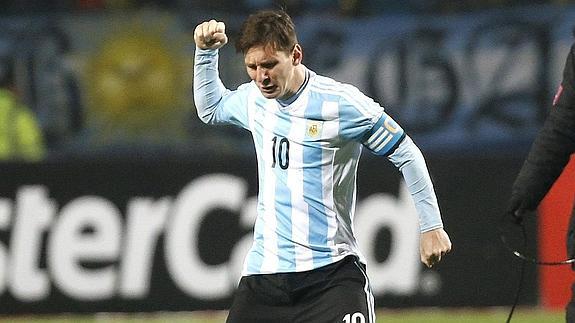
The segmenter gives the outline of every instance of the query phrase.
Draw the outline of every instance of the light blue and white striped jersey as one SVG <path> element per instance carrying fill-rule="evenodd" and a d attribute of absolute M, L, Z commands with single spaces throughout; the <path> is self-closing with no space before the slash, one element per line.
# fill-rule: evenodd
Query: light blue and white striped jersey
<path fill-rule="evenodd" d="M 435 196 L 421 153 L 397 123 L 385 113 L 382 107 L 353 86 L 340 83 L 306 69 L 306 82 L 289 103 L 263 97 L 254 82 L 244 84 L 234 91 L 227 90 L 218 77 L 217 50 L 196 49 L 194 82 L 194 96 L 198 114 L 203 121 L 210 124 L 234 124 L 250 131 L 255 145 L 258 163 L 259 194 L 253 244 L 246 258 L 243 275 L 306 271 L 333 263 L 350 254 L 357 255 L 363 261 L 353 231 L 353 221 L 356 197 L 356 177 L 359 158 L 363 145 L 376 154 L 385 155 L 398 167 L 408 170 L 408 176 L 403 172 L 410 191 L 426 204 L 420 214 L 422 232 L 442 226 Z M 422 187 L 423 183 L 431 186 L 431 194 L 428 187 Z"/>

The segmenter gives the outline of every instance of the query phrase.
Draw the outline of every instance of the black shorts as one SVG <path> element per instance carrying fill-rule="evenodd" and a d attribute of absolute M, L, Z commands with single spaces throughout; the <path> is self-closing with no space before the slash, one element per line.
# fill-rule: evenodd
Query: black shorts
<path fill-rule="evenodd" d="M 246 276 L 242 277 L 232 303 L 227 320 L 228 323 L 284 323 L 291 322 L 331 323 L 335 322 L 352 323 L 370 323 L 375 322 L 374 301 L 365 271 L 365 266 L 358 261 L 355 256 L 348 256 L 339 262 L 306 272 L 269 274 Z"/>

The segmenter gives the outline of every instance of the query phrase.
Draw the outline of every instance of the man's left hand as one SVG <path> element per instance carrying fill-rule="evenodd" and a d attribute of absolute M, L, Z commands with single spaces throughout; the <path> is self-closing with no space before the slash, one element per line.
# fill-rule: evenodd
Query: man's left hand
<path fill-rule="evenodd" d="M 448 235 L 442 228 L 438 228 L 421 234 L 420 239 L 420 254 L 421 260 L 426 266 L 430 268 L 441 261 L 442 257 L 446 254 L 451 251 L 452 245 Z"/>

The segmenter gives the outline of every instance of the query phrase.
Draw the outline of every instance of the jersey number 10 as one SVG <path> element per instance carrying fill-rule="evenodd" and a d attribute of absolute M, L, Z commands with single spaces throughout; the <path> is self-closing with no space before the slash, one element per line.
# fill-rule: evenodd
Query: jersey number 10
<path fill-rule="evenodd" d="M 346 314 L 343 319 L 343 322 L 346 323 L 365 323 L 365 319 L 364 315 L 360 312 L 357 312 L 352 315 L 350 314 Z"/>
<path fill-rule="evenodd" d="M 283 137 L 278 141 L 278 137 L 274 136 L 273 140 L 272 151 L 272 157 L 273 155 L 272 164 L 272 168 L 275 168 L 277 162 L 280 168 L 284 170 L 288 168 L 289 164 L 289 142 L 287 138 Z"/>

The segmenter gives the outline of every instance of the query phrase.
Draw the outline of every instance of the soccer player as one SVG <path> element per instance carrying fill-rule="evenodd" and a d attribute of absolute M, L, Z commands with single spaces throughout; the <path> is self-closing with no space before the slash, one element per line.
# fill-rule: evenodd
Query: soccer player
<path fill-rule="evenodd" d="M 199 24 L 193 33 L 196 46 L 194 69 L 194 97 L 199 117 L 207 124 L 233 124 L 251 131 L 258 161 L 259 192 L 253 244 L 246 257 L 241 279 L 226 322 L 375 322 L 374 303 L 367 276 L 364 258 L 358 248 L 352 226 L 356 194 L 356 172 L 361 151 L 363 146 L 375 154 L 387 157 L 402 173 L 416 206 L 420 219 L 420 252 L 422 262 L 431 268 L 451 249 L 450 239 L 444 230 L 435 192 L 422 154 L 404 130 L 378 104 L 354 87 L 316 74 L 302 64 L 303 52 L 290 17 L 283 11 L 261 11 L 249 16 L 242 26 L 236 49 L 243 54 L 246 70 L 252 80 L 233 91 L 226 89 L 218 75 L 218 49 L 228 42 L 224 23 L 212 20 Z"/>
<path fill-rule="evenodd" d="M 535 210 L 568 163 L 571 155 L 575 152 L 575 45 L 572 45 L 563 70 L 563 78 L 552 104 L 551 108 L 541 130 L 537 136 L 521 169 L 514 183 L 507 213 L 519 224 L 527 212 Z M 569 226 L 567 238 L 567 249 L 570 257 L 575 257 L 575 208 L 574 206 Z M 570 302 L 567 307 L 566 319 L 568 323 L 575 323 L 575 283 L 572 287 L 573 294 Z"/>

